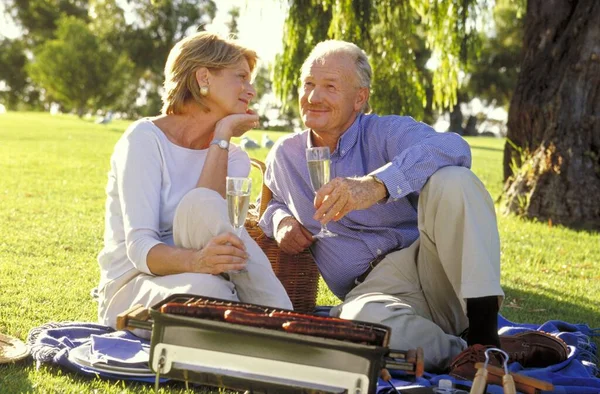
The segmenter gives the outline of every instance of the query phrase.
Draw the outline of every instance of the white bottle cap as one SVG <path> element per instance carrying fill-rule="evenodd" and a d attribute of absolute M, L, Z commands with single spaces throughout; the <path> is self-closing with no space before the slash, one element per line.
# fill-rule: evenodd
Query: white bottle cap
<path fill-rule="evenodd" d="M 447 379 L 441 379 L 438 383 L 438 388 L 449 389 L 453 388 L 453 383 L 451 380 Z"/>

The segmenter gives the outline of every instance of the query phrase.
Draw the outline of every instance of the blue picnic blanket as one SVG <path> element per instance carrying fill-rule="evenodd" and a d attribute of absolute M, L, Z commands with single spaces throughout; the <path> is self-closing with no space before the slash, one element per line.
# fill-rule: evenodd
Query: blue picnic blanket
<path fill-rule="evenodd" d="M 526 331 L 537 330 L 547 332 L 560 338 L 569 346 L 570 352 L 569 357 L 564 362 L 544 368 L 533 368 L 525 369 L 518 363 L 509 364 L 509 371 L 553 383 L 554 391 L 542 391 L 543 394 L 600 394 L 600 371 L 598 367 L 597 346 L 590 338 L 600 335 L 600 329 L 592 329 L 584 324 L 570 324 L 563 321 L 555 320 L 549 321 L 541 325 L 516 323 L 510 321 L 499 315 L 498 319 L 499 335 L 512 335 Z M 440 379 L 449 379 L 458 385 L 470 387 L 472 382 L 459 380 L 447 375 L 436 375 L 425 373 L 423 377 L 414 379 L 407 375 L 394 375 L 392 381 L 395 387 L 399 389 L 410 387 L 431 386 L 437 386 Z M 395 393 L 388 383 L 380 380 L 378 386 L 377 394 L 390 394 Z M 488 385 L 487 392 L 491 394 L 503 394 L 502 386 L 493 385 Z"/>
<path fill-rule="evenodd" d="M 126 376 L 108 373 L 73 362 L 68 353 L 79 346 L 90 346 L 90 360 L 100 363 L 108 363 L 112 365 L 138 367 L 147 365 L 148 360 L 144 358 L 144 351 L 149 345 L 149 341 L 138 337 L 127 331 L 116 331 L 109 327 L 93 323 L 75 322 L 63 322 L 61 323 L 49 323 L 31 330 L 27 339 L 32 355 L 38 366 L 42 363 L 55 363 L 82 374 L 109 378 L 153 382 L 153 377 L 132 375 Z M 556 388 L 551 392 L 542 392 L 546 394 L 600 394 L 600 372 L 598 368 L 597 345 L 590 338 L 600 335 L 600 329 L 592 329 L 584 324 L 571 324 L 556 320 L 549 321 L 541 325 L 514 323 L 499 316 L 498 320 L 499 334 L 509 335 L 531 330 L 540 330 L 555 335 L 565 341 L 570 349 L 569 358 L 563 362 L 546 368 L 525 369 L 517 363 L 513 363 L 508 367 L 511 371 L 553 383 Z M 459 381 L 448 375 L 437 375 L 426 373 L 420 378 L 395 373 L 391 382 L 398 391 L 410 387 L 426 387 L 437 386 L 440 379 L 449 379 L 458 384 L 470 387 L 471 381 Z M 388 382 L 379 380 L 377 394 L 390 394 L 395 393 Z M 489 385 L 488 393 L 501 394 L 503 389 L 499 386 Z M 320 313 L 326 312 L 321 306 Z"/>
<path fill-rule="evenodd" d="M 29 332 L 27 340 L 31 355 L 36 362 L 37 369 L 43 363 L 50 363 L 57 364 L 79 373 L 89 376 L 99 376 L 112 379 L 121 379 L 148 382 L 154 382 L 155 378 L 147 375 L 139 376 L 132 374 L 125 375 L 100 371 L 93 366 L 97 365 L 99 369 L 108 364 L 116 367 L 150 371 L 148 366 L 149 356 L 149 341 L 138 337 L 128 331 L 117 331 L 107 326 L 94 323 L 80 322 L 61 322 L 59 323 L 49 323 L 33 329 Z M 91 365 L 83 365 L 74 361 L 69 355 L 74 349 L 89 346 L 88 359 Z"/>

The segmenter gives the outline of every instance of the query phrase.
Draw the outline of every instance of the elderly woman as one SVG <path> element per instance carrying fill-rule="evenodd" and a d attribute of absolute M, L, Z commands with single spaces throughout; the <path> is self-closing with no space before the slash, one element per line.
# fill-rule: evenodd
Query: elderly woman
<path fill-rule="evenodd" d="M 182 40 L 171 50 L 166 64 L 162 115 L 155 118 L 144 118 L 131 125 L 116 144 L 108 176 L 104 246 L 98 257 L 101 273 L 99 287 L 99 322 L 114 327 L 117 315 L 135 304 L 152 305 L 174 293 L 186 293 L 254 303 L 281 308 L 291 308 L 291 303 L 283 287 L 274 274 L 266 256 L 245 231 L 239 238 L 235 235 L 228 219 L 225 197 L 225 176 L 247 177 L 250 169 L 249 157 L 242 150 L 229 142 L 231 138 L 240 136 L 258 124 L 258 116 L 247 107 L 256 93 L 250 81 L 257 57 L 255 52 L 213 34 L 202 32 Z"/>

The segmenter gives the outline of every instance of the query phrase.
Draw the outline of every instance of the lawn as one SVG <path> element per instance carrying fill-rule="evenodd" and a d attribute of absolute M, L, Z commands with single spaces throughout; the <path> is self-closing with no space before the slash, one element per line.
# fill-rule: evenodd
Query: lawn
<path fill-rule="evenodd" d="M 117 120 L 108 125 L 97 125 L 91 120 L 81 120 L 73 116 L 24 113 L 8 113 L 0 115 L 0 262 L 0 332 L 25 339 L 30 329 L 50 321 L 96 321 L 96 306 L 88 294 L 97 283 L 99 274 L 96 257 L 102 246 L 104 219 L 104 190 L 112 147 L 129 123 Z M 585 322 L 594 327 L 600 327 L 600 276 L 598 269 L 600 250 L 598 233 L 579 231 L 498 215 L 502 247 L 502 281 L 507 297 L 501 312 L 508 319 L 519 322 L 540 323 L 553 318 L 575 323 Z M 38 371 L 30 360 L 16 364 L 0 366 L 0 393 L 39 392 L 64 393 L 152 393 L 153 386 L 85 378 L 58 368 L 42 366 Z M 495 200 L 501 194 L 501 167 L 503 141 L 491 138 L 471 138 L 474 171 L 483 181 Z M 321 283 L 318 304 L 338 303 L 335 298 Z M 186 392 L 181 384 L 167 385 L 160 392 Z M 266 149 L 252 151 L 251 156 L 264 160 Z M 263 132 L 251 132 L 251 137 L 259 141 Z M 269 132 L 270 137 L 275 140 L 284 134 Z M 258 178 L 255 172 L 255 191 L 259 189 Z"/>

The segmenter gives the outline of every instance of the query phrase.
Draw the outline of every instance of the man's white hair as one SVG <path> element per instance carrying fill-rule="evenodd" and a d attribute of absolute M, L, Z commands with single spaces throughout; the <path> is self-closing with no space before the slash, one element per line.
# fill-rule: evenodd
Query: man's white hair
<path fill-rule="evenodd" d="M 310 66 L 313 62 L 322 60 L 328 56 L 334 54 L 342 54 L 348 56 L 354 60 L 354 66 L 359 87 L 371 88 L 372 69 L 366 54 L 361 48 L 354 44 L 349 42 L 338 40 L 327 40 L 319 43 L 315 46 L 303 64 L 301 70 L 301 75 L 305 74 Z M 367 99 L 360 112 L 368 113 L 371 109 Z"/>

